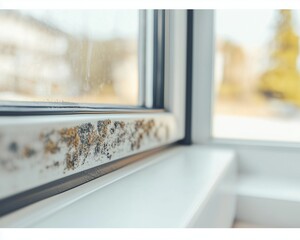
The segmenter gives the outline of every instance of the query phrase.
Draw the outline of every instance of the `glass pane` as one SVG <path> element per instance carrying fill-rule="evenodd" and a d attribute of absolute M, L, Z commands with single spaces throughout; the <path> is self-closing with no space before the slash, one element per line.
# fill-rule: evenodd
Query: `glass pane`
<path fill-rule="evenodd" d="M 215 105 L 213 123 L 213 136 L 221 138 L 290 141 L 300 141 L 300 78 L 299 37 L 300 11 L 292 10 L 217 10 L 216 14 L 215 29 L 216 38 L 215 69 Z"/>
<path fill-rule="evenodd" d="M 62 102 L 99 103 L 125 105 L 138 105 L 138 10 L 81 10 L 28 10 L 8 11 L 0 10 L 0 101 L 27 101 Z"/>

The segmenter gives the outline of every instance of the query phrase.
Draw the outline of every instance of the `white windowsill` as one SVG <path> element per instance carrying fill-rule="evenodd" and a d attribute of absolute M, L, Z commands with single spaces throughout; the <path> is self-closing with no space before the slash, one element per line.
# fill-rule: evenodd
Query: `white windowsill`
<path fill-rule="evenodd" d="M 215 148 L 208 148 L 197 146 L 189 147 L 173 147 L 153 156 L 130 165 L 90 182 L 63 193 L 31 205 L 20 210 L 0 218 L 0 226 L 13 227 L 231 227 L 235 214 L 235 191 L 236 161 L 234 152 L 230 150 L 223 150 Z"/>
<path fill-rule="evenodd" d="M 237 222 L 239 223 L 247 222 L 246 226 L 250 226 L 253 225 L 257 227 L 300 227 L 300 182 L 299 178 L 292 178 L 271 176 L 249 175 L 244 174 L 240 176 L 238 180 L 237 197 Z"/>

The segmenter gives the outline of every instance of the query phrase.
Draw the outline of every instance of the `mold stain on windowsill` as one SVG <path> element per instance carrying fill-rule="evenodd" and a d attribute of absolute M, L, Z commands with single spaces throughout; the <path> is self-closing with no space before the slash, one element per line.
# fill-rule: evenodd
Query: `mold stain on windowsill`
<path fill-rule="evenodd" d="M 37 143 L 29 143 L 25 145 L 17 142 L 17 138 L 12 140 L 7 146 L 7 150 L 12 158 L 9 162 L 7 159 L 0 159 L 1 166 L 8 171 L 15 171 L 19 168 L 18 161 L 24 161 L 35 158 L 39 164 L 44 167 L 40 171 L 46 171 L 50 169 L 63 169 L 63 173 L 75 170 L 81 166 L 97 161 L 104 162 L 112 161 L 123 154 L 134 153 L 146 148 L 148 144 L 158 144 L 169 141 L 169 126 L 154 119 L 140 119 L 132 121 L 120 121 L 107 119 L 94 122 L 89 122 L 74 126 L 61 128 L 58 129 L 54 128 L 49 131 L 43 131 L 38 133 L 37 139 Z M 45 163 L 40 162 L 45 161 Z"/>

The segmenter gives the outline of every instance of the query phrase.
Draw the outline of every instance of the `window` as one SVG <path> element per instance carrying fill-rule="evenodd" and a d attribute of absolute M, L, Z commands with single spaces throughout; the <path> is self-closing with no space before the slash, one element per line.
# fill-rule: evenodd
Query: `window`
<path fill-rule="evenodd" d="M 5 101 L 71 102 L 116 104 L 121 105 L 138 105 L 138 91 L 139 87 L 138 70 L 138 33 L 139 23 L 137 10 L 89 10 L 85 11 L 71 10 L 18 10 L 14 11 L 0 11 L 0 26 L 1 30 L 0 41 L 1 54 L 0 65 L 0 100 Z"/>
<path fill-rule="evenodd" d="M 97 11 L 84 10 L 78 11 L 69 10 L 41 11 L 19 10 L 15 11 L 0 11 L 0 41 L 1 51 L 0 108 L 0 167 L 0 216 L 29 204 L 69 189 L 115 170 L 137 159 L 129 156 L 171 144 L 185 138 L 185 100 L 187 17 L 187 11 L 150 10 L 144 11 L 105 10 Z"/>
<path fill-rule="evenodd" d="M 280 141 L 299 142 L 300 138 L 299 124 L 300 88 L 299 33 L 300 15 L 299 10 L 215 10 L 215 65 L 214 88 L 213 134 L 214 138 Z"/>

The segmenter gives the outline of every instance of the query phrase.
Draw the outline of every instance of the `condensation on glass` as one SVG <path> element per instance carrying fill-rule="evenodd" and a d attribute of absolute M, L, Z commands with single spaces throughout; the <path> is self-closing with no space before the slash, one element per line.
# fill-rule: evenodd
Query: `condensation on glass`
<path fill-rule="evenodd" d="M 115 104 L 122 105 L 138 105 L 138 100 L 138 11 L 132 10 L 38 10 L 18 10 L 10 11 L 0 10 L 0 101 L 66 102 Z"/>
<path fill-rule="evenodd" d="M 215 33 L 216 37 L 215 50 L 215 72 L 214 85 L 215 99 L 213 121 L 213 136 L 220 138 L 287 141 L 300 142 L 300 71 L 299 44 L 300 10 L 217 10 L 215 17 Z"/>

